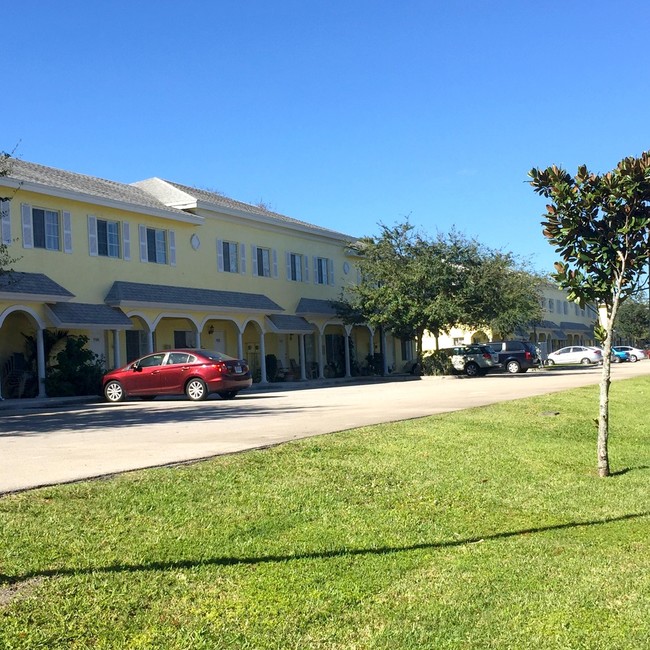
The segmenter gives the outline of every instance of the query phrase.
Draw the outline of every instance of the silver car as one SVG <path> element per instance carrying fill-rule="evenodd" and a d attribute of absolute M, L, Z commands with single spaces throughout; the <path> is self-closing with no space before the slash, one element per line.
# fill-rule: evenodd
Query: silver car
<path fill-rule="evenodd" d="M 601 363 L 603 359 L 602 355 L 602 351 L 597 348 L 593 348 L 584 346 L 568 346 L 548 354 L 547 365 L 578 364 L 587 365 Z"/>
<path fill-rule="evenodd" d="M 485 375 L 489 370 L 499 368 L 498 356 L 492 349 L 485 345 L 471 344 L 473 345 L 459 346 L 451 350 L 451 361 L 455 370 L 462 372 L 471 377 Z"/>

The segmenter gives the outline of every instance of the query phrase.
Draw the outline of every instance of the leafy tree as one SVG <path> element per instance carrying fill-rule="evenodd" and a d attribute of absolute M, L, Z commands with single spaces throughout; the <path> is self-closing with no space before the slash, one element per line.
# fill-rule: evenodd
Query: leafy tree
<path fill-rule="evenodd" d="M 629 342 L 639 345 L 650 341 L 650 306 L 647 298 L 641 297 L 631 297 L 622 304 L 619 308 L 615 325 L 617 336 L 622 338 L 625 342 Z"/>
<path fill-rule="evenodd" d="M 531 276 L 516 268 L 511 255 L 492 251 L 454 231 L 431 239 L 415 232 L 414 227 L 408 221 L 391 227 L 381 225 L 381 236 L 364 238 L 354 246 L 359 255 L 358 262 L 362 278 L 361 282 L 348 288 L 339 305 L 338 312 L 347 322 L 366 322 L 375 327 L 385 327 L 401 338 L 416 340 L 418 360 L 422 361 L 422 339 L 425 332 L 431 332 L 436 339 L 456 325 L 482 327 L 498 324 L 500 331 L 513 331 L 517 326 L 539 317 L 540 306 L 537 294 L 532 289 Z"/>
<path fill-rule="evenodd" d="M 0 242 L 0 275 L 9 271 L 12 264 L 18 260 L 10 255 L 8 246 L 2 242 Z M 1 151 L 0 152 L 0 177 L 6 177 L 11 171 L 11 154 Z M 0 202 L 10 200 L 10 197 L 0 197 Z"/>
<path fill-rule="evenodd" d="M 613 329 L 621 303 L 630 295 L 638 291 L 644 266 L 648 261 L 650 237 L 650 155 L 647 151 L 639 158 L 627 157 L 620 162 L 614 170 L 602 175 L 592 173 L 584 165 L 579 167 L 575 177 L 555 165 L 543 170 L 535 168 L 529 172 L 530 183 L 536 193 L 551 200 L 542 223 L 544 235 L 555 248 L 560 257 L 553 276 L 568 293 L 569 298 L 582 306 L 593 301 L 601 307 L 601 325 L 597 333 L 603 344 L 603 366 L 600 387 L 597 452 L 599 476 L 608 476 L 610 472 L 608 449 L 609 419 L 610 358 Z"/>

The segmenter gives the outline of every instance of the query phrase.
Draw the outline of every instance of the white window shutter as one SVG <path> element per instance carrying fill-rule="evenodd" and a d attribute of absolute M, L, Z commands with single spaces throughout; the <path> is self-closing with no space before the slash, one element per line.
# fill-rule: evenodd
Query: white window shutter
<path fill-rule="evenodd" d="M 291 281 L 291 253 L 287 252 L 285 253 L 287 276 L 287 280 Z"/>
<path fill-rule="evenodd" d="M 241 259 L 240 270 L 242 274 L 246 274 L 246 248 L 245 244 L 240 244 L 239 246 L 241 255 Z"/>
<path fill-rule="evenodd" d="M 309 256 L 305 255 L 303 259 L 304 263 L 304 267 L 303 280 L 305 282 L 309 282 Z"/>
<path fill-rule="evenodd" d="M 139 225 L 139 234 L 140 256 L 140 262 L 148 262 L 147 247 L 147 233 L 146 226 L 142 225 Z"/>
<path fill-rule="evenodd" d="M 93 215 L 88 215 L 88 231 L 89 253 L 90 256 L 98 256 L 97 228 L 97 218 Z"/>
<path fill-rule="evenodd" d="M 223 272 L 224 270 L 223 244 L 223 240 L 217 239 L 217 265 L 218 271 Z"/>
<path fill-rule="evenodd" d="M 130 225 L 129 222 L 123 222 L 122 225 L 123 249 L 123 259 L 126 261 L 130 261 L 131 257 Z"/>
<path fill-rule="evenodd" d="M 63 248 L 64 252 L 69 254 L 72 253 L 72 236 L 71 213 L 64 210 L 63 215 Z"/>
<path fill-rule="evenodd" d="M 33 231 L 31 207 L 29 204 L 22 203 L 21 206 L 21 220 L 22 230 L 23 248 L 33 248 Z"/>
<path fill-rule="evenodd" d="M 278 259 L 277 250 L 273 248 L 272 253 L 272 261 L 273 267 L 272 271 L 273 275 L 274 278 L 278 278 L 279 274 L 278 267 Z"/>
<path fill-rule="evenodd" d="M 170 266 L 176 266 L 176 252 L 175 235 L 175 231 L 169 229 L 169 250 Z"/>
<path fill-rule="evenodd" d="M 330 285 L 334 285 L 334 263 L 332 259 L 328 259 L 328 284 Z"/>
<path fill-rule="evenodd" d="M 253 245 L 251 245 L 252 270 L 253 276 L 257 276 L 258 274 L 257 251 L 257 247 Z"/>
<path fill-rule="evenodd" d="M 2 229 L 1 238 L 2 244 L 8 245 L 11 244 L 11 231 L 10 208 L 10 201 L 0 201 L 1 229 Z"/>

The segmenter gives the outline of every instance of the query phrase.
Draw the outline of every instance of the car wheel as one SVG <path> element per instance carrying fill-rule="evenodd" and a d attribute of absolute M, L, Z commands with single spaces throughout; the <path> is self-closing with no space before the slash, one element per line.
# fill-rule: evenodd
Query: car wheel
<path fill-rule="evenodd" d="M 585 358 L 581 359 L 581 364 L 584 365 L 590 365 L 591 362 L 590 362 L 589 358 Z"/>
<path fill-rule="evenodd" d="M 207 386 L 204 381 L 198 378 L 193 378 L 186 384 L 185 391 L 188 398 L 193 401 L 201 401 L 206 399 L 208 394 Z"/>
<path fill-rule="evenodd" d="M 515 374 L 520 372 L 521 371 L 521 367 L 518 361 L 514 360 L 512 360 L 507 362 L 506 367 L 507 372 L 511 374 Z"/>
<path fill-rule="evenodd" d="M 110 402 L 115 403 L 120 402 L 124 400 L 126 396 L 123 388 L 121 384 L 117 381 L 112 380 L 107 383 L 104 388 L 104 395 L 106 400 Z"/>
<path fill-rule="evenodd" d="M 545 363 L 546 363 L 547 366 L 551 366 L 555 365 L 555 362 L 551 359 L 547 359 Z"/>
<path fill-rule="evenodd" d="M 467 363 L 464 369 L 465 373 L 470 377 L 474 377 L 478 376 L 480 371 L 479 367 L 476 363 L 472 362 L 468 363 Z"/>
<path fill-rule="evenodd" d="M 237 391 L 225 391 L 223 392 L 219 392 L 218 394 L 222 399 L 227 400 L 231 400 L 235 398 L 237 394 Z"/>
<path fill-rule="evenodd" d="M 637 362 L 638 359 L 637 358 L 635 355 L 630 355 L 629 360 L 629 361 L 633 363 Z"/>

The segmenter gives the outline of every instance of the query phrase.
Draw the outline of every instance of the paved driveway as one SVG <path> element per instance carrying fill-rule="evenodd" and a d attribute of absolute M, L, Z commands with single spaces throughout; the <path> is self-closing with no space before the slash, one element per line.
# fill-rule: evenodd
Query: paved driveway
<path fill-rule="evenodd" d="M 566 389 L 600 382 L 600 368 L 579 368 L 572 370 L 537 371 L 519 375 L 496 374 L 481 378 L 426 378 L 329 386 L 296 390 L 257 390 L 242 394 L 232 402 L 214 398 L 200 404 L 178 399 L 158 399 L 152 402 L 135 401 L 117 405 L 103 403 L 12 411 L 5 408 L 0 413 L 0 493 L 247 450 L 370 424 L 414 418 Z M 650 374 L 650 360 L 632 364 L 613 366 L 612 375 L 615 380 Z"/>

